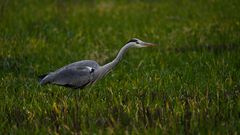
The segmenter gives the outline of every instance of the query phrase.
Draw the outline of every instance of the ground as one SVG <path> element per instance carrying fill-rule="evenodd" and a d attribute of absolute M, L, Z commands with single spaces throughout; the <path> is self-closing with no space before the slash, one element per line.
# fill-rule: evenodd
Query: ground
<path fill-rule="evenodd" d="M 180 1 L 176 0 L 166 1 L 154 0 L 112 1 L 108 0 L 104 1 L 97 0 L 85 1 L 44 0 L 40 1 L 24 0 L 20 2 L 16 0 L 6 0 L 0 2 L 0 92 L 0 133 L 11 134 L 111 134 L 199 134 L 240 134 L 240 129 L 240 13 L 240 0 L 223 1 L 225 0 L 193 1 L 188 0 Z M 134 37 L 146 41 L 159 44 L 159 47 L 145 48 L 134 48 L 130 49 L 116 68 L 103 79 L 99 81 L 94 85 L 81 90 L 74 90 L 52 85 L 40 86 L 38 82 L 38 76 L 73 62 L 86 59 L 96 60 L 101 65 L 111 61 L 116 55 L 118 51 L 127 41 Z"/>

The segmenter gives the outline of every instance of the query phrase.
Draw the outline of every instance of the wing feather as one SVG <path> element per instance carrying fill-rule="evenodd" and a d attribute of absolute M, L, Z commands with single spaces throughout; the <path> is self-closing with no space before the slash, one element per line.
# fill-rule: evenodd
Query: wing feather
<path fill-rule="evenodd" d="M 66 69 L 59 71 L 61 72 L 56 73 L 52 81 L 53 84 L 61 85 L 65 86 L 76 87 L 74 88 L 79 88 L 87 84 L 91 81 L 91 75 L 88 69 L 86 68 L 81 68 L 83 69 L 78 70 L 80 69 Z"/>
<path fill-rule="evenodd" d="M 99 68 L 99 66 L 95 61 L 87 60 L 83 60 L 85 61 L 81 61 L 70 64 L 63 67 L 55 71 L 50 73 L 40 81 L 40 84 L 45 84 L 50 83 L 67 87 L 76 88 L 82 88 L 91 83 L 94 81 L 94 73 L 95 69 Z"/>

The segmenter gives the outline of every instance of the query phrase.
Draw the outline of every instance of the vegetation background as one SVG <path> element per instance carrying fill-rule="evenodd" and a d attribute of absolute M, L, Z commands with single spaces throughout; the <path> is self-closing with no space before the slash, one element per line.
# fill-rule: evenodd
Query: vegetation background
<path fill-rule="evenodd" d="M 43 0 L 39 1 L 29 0 L 0 0 L 0 7 L 0 121 L 0 134 L 113 134 L 199 134 L 240 134 L 240 128 L 240 0 L 197 0 L 193 1 L 189 0 L 131 0 L 107 1 L 93 0 Z M 85 59 L 92 59 L 102 64 L 111 61 L 116 55 L 119 49 L 132 37 L 136 37 L 146 41 L 157 43 L 159 47 L 139 49 L 131 49 L 125 56 L 121 63 L 106 77 L 94 85 L 82 90 L 73 90 L 56 86 L 39 86 L 37 76 L 56 69 L 66 64 Z"/>

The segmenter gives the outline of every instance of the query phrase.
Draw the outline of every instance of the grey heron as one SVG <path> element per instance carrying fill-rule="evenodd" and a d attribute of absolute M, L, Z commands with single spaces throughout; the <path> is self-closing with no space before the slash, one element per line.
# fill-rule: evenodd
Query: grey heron
<path fill-rule="evenodd" d="M 151 43 L 144 42 L 136 38 L 134 38 L 129 41 L 121 48 L 116 57 L 114 60 L 102 66 L 101 66 L 96 62 L 92 60 L 84 60 L 72 63 L 61 68 L 56 70 L 56 71 L 48 73 L 48 74 L 40 76 L 40 83 L 41 85 L 50 84 L 59 85 L 76 89 L 79 88 L 81 89 L 89 85 L 94 83 L 98 80 L 100 79 L 111 71 L 120 61 L 125 53 L 129 48 L 136 47 L 138 48 L 151 46 L 155 46 L 155 44 Z"/>

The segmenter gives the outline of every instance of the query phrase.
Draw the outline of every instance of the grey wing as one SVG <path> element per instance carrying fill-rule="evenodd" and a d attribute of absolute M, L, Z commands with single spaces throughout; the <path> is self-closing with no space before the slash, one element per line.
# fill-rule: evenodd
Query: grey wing
<path fill-rule="evenodd" d="M 51 83 L 68 87 L 75 88 L 82 88 L 91 82 L 92 78 L 92 74 L 90 70 L 88 68 L 84 68 L 84 67 L 80 69 L 70 69 L 72 68 L 62 70 L 56 73 L 52 79 L 52 81 Z"/>
<path fill-rule="evenodd" d="M 94 72 L 99 66 L 95 61 L 87 60 L 83 60 L 85 61 L 81 61 L 70 64 L 59 69 L 49 74 L 40 81 L 40 84 L 44 84 L 51 83 L 53 84 L 60 85 L 73 88 L 82 88 L 91 83 L 94 81 Z"/>
<path fill-rule="evenodd" d="M 78 68 L 87 67 L 85 66 L 91 67 L 95 69 L 99 68 L 99 67 L 98 63 L 92 60 L 83 60 L 81 61 L 75 62 L 63 67 L 58 70 L 60 70 L 68 68 Z"/>

